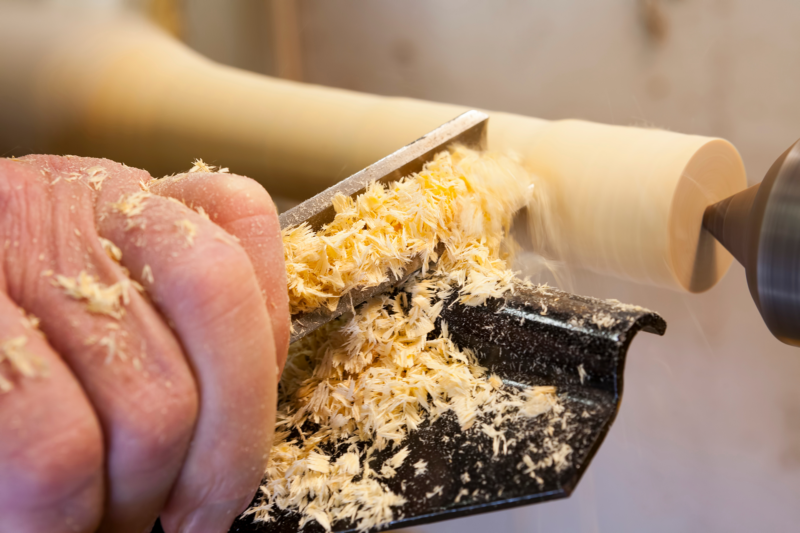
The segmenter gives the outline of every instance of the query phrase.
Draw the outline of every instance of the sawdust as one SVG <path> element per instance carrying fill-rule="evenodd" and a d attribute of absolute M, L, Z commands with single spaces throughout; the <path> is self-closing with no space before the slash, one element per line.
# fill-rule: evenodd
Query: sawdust
<path fill-rule="evenodd" d="M 7 363 L 14 374 L 27 378 L 42 377 L 48 375 L 48 367 L 42 359 L 26 348 L 28 338 L 22 335 L 0 342 L 0 368 L 2 368 L 3 363 Z M 0 393 L 5 393 L 14 389 L 14 384 L 12 380 L 5 376 L 0 371 Z"/>
<path fill-rule="evenodd" d="M 432 492 L 426 493 L 425 497 L 427 498 L 431 498 L 433 497 L 441 494 L 443 489 L 443 486 L 436 486 Z"/>
<path fill-rule="evenodd" d="M 532 193 L 529 174 L 511 159 L 496 155 L 489 156 L 464 148 L 458 148 L 451 152 L 441 152 L 419 173 L 386 186 L 375 182 L 355 199 L 339 195 L 334 198 L 335 219 L 316 234 L 307 224 L 284 229 L 283 236 L 291 309 L 292 314 L 311 311 L 323 305 L 334 311 L 340 298 L 356 288 L 376 286 L 389 279 L 389 274 L 399 275 L 416 256 L 423 259 L 423 275 L 427 270 L 429 261 L 437 262 L 433 270 L 447 281 L 462 288 L 462 303 L 478 305 L 493 297 L 500 297 L 507 290 L 513 275 L 504 262 L 507 251 L 503 246 L 514 213 L 527 204 Z M 439 258 L 436 250 L 440 243 L 445 244 L 445 251 Z"/>
<path fill-rule="evenodd" d="M 123 194 L 117 202 L 111 204 L 111 208 L 121 214 L 127 217 L 126 231 L 136 226 L 135 217 L 141 215 L 144 210 L 145 202 L 154 195 L 145 190 L 141 190 L 134 193 L 127 194 Z M 138 227 L 144 227 L 141 222 Z"/>
<path fill-rule="evenodd" d="M 585 369 L 583 364 L 581 364 L 577 367 L 579 375 L 580 383 L 583 384 L 588 375 Z"/>
<path fill-rule="evenodd" d="M 199 158 L 193 161 L 193 165 L 188 172 L 191 173 L 199 172 L 212 173 L 216 172 L 219 173 L 229 173 L 229 168 L 221 168 L 211 165 L 206 164 L 203 160 Z"/>
<path fill-rule="evenodd" d="M 256 521 L 271 522 L 279 511 L 292 510 L 301 514 L 300 527 L 312 519 L 329 531 L 335 521 L 349 520 L 365 531 L 392 520 L 405 499 L 382 483 L 402 470 L 408 452 L 403 439 L 427 422 L 452 414 L 462 430 L 491 439 L 494 456 L 506 454 L 516 441 L 502 429 L 511 418 L 537 416 L 562 410 L 554 387 L 507 388 L 498 376 L 489 376 L 471 351 L 456 347 L 440 314 L 451 295 L 465 305 L 480 305 L 513 289 L 514 274 L 507 268 L 505 243 L 513 214 L 528 202 L 530 177 L 516 162 L 501 156 L 458 148 L 438 154 L 421 172 L 388 186 L 373 183 L 359 198 L 335 198 L 336 219 L 315 234 L 306 224 L 283 231 L 291 309 L 294 314 L 324 305 L 335 308 L 340 298 L 355 288 L 380 284 L 390 273 L 402 270 L 416 255 L 425 258 L 423 270 L 410 278 L 396 294 L 376 297 L 346 317 L 330 323 L 292 345 L 280 385 L 276 431 L 259 504 L 247 511 Z M 416 477 L 427 472 L 428 464 L 423 459 L 409 466 Z M 389 447 L 399 450 L 376 466 L 376 453 Z M 443 494 L 441 486 L 426 495 L 430 498 Z M 333 450 L 347 448 L 337 459 Z M 440 243 L 445 248 L 439 257 L 436 249 Z"/>
<path fill-rule="evenodd" d="M 601 311 L 592 315 L 590 321 L 594 324 L 601 329 L 607 329 L 612 327 L 617 324 L 617 319 L 611 315 L 607 313 Z"/>
<path fill-rule="evenodd" d="M 115 245 L 112 241 L 101 237 L 99 237 L 99 240 L 103 249 L 107 256 L 115 262 L 119 264 L 122 258 L 122 253 L 119 247 Z"/>
<path fill-rule="evenodd" d="M 210 217 L 207 212 L 206 212 L 202 206 L 197 206 L 194 208 L 197 213 L 206 220 L 210 221 Z"/>
<path fill-rule="evenodd" d="M 128 357 L 126 353 L 126 342 L 127 332 L 117 323 L 112 322 L 104 325 L 105 330 L 102 336 L 92 335 L 87 338 L 83 343 L 87 346 L 97 345 L 104 349 L 106 353 L 104 360 L 104 364 L 109 364 L 116 359 L 123 361 L 127 361 Z"/>
<path fill-rule="evenodd" d="M 124 314 L 124 305 L 129 304 L 129 291 L 131 287 L 131 280 L 126 278 L 111 285 L 105 285 L 99 282 L 97 278 L 85 271 L 81 271 L 76 278 L 56 274 L 51 283 L 55 286 L 62 288 L 66 295 L 74 299 L 84 301 L 87 312 L 106 315 L 119 320 Z"/>
<path fill-rule="evenodd" d="M 38 317 L 30 313 L 23 313 L 23 315 L 21 318 L 21 322 L 26 329 L 34 331 L 40 334 L 42 333 L 39 328 L 41 321 Z"/>
<path fill-rule="evenodd" d="M 185 238 L 188 246 L 193 246 L 195 237 L 197 233 L 197 228 L 195 224 L 187 219 L 183 219 L 175 222 L 174 224 L 178 230 Z"/>
<path fill-rule="evenodd" d="M 154 276 L 151 268 L 149 264 L 145 264 L 142 271 L 141 278 L 143 282 L 150 284 L 154 283 Z"/>
<path fill-rule="evenodd" d="M 90 168 L 85 171 L 88 177 L 87 182 L 97 191 L 101 191 L 103 182 L 109 177 L 107 170 L 103 167 L 99 166 L 95 166 Z"/>

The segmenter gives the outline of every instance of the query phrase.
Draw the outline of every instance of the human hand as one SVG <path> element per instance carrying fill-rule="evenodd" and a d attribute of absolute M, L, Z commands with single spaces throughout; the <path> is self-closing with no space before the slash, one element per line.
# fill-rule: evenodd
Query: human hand
<path fill-rule="evenodd" d="M 249 503 L 264 472 L 274 425 L 277 377 L 287 354 L 289 319 L 282 246 L 275 206 L 261 186 L 241 176 L 197 172 L 155 181 L 146 172 L 101 159 L 29 155 L 20 159 L 0 159 L 0 531 L 105 531 L 142 533 L 160 516 L 166 531 L 223 532 Z"/>

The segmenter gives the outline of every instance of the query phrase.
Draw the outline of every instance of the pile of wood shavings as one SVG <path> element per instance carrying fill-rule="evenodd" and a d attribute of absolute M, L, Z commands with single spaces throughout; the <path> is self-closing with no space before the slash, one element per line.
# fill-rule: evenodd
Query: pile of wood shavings
<path fill-rule="evenodd" d="M 316 234 L 306 223 L 283 231 L 291 313 L 310 311 L 324 304 L 334 310 L 340 298 L 355 288 L 376 286 L 387 280 L 389 272 L 399 275 L 415 256 L 421 256 L 424 265 L 439 258 L 435 272 L 462 288 L 464 303 L 481 304 L 488 298 L 502 296 L 514 276 L 503 259 L 502 246 L 514 213 L 527 204 L 532 194 L 532 177 L 519 164 L 507 157 L 484 154 L 461 147 L 452 152 L 442 152 L 419 173 L 386 186 L 375 183 L 355 199 L 339 194 L 334 199 L 335 219 Z M 447 249 L 441 258 L 437 257 L 436 249 L 441 242 Z"/>
<path fill-rule="evenodd" d="M 364 531 L 395 519 L 395 509 L 406 502 L 381 481 L 393 477 L 409 453 L 402 440 L 424 423 L 452 413 L 464 431 L 479 431 L 492 440 L 494 456 L 507 452 L 509 443 L 500 427 L 513 417 L 533 417 L 562 410 L 554 387 L 507 388 L 497 376 L 488 376 L 470 351 L 458 348 L 449 337 L 446 323 L 437 320 L 447 299 L 457 290 L 460 303 L 477 306 L 512 289 L 513 274 L 505 265 L 504 244 L 513 214 L 528 202 L 533 178 L 512 159 L 460 148 L 438 154 L 421 172 L 386 187 L 375 183 L 356 199 L 336 197 L 336 219 L 316 234 L 304 224 L 283 232 L 292 312 L 309 311 L 323 304 L 333 308 L 344 294 L 356 287 L 381 284 L 389 272 L 401 270 L 415 256 L 438 261 L 433 267 L 411 278 L 397 294 L 380 296 L 362 306 L 349 318 L 330 323 L 292 345 L 280 386 L 276 434 L 270 455 L 261 503 L 246 512 L 257 521 L 270 521 L 286 509 L 301 514 L 300 527 L 313 519 L 329 531 L 336 520 L 349 520 Z M 399 450 L 379 467 L 374 454 L 390 446 Z M 424 473 L 427 465 L 421 460 L 413 465 L 416 475 Z M 435 250 L 439 242 L 445 246 L 440 258 Z"/>

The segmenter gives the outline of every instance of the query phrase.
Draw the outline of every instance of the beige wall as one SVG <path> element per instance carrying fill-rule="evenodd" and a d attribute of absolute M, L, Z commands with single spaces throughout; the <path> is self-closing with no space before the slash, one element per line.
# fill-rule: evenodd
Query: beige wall
<path fill-rule="evenodd" d="M 553 119 L 575 117 L 609 123 L 655 126 L 679 131 L 726 137 L 739 147 L 754 180 L 759 180 L 773 159 L 800 135 L 800 72 L 798 66 L 800 3 L 787 0 L 664 0 L 651 3 L 661 15 L 645 17 L 647 3 L 634 0 L 563 0 L 559 1 L 479 0 L 305 0 L 301 2 L 306 79 L 311 82 L 383 94 L 398 94 L 514 112 Z M 660 19 L 664 37 L 649 29 L 648 19 Z"/>

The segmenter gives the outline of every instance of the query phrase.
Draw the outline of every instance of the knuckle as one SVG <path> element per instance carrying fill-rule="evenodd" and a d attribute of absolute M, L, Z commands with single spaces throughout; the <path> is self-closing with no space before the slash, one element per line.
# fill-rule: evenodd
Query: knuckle
<path fill-rule="evenodd" d="M 128 413 L 121 433 L 125 460 L 136 468 L 145 470 L 165 468 L 182 458 L 192 434 L 198 411 L 197 390 L 190 376 L 185 377 L 172 377 L 169 383 L 169 388 L 149 386 L 146 391 L 140 394 L 133 410 Z"/>
<path fill-rule="evenodd" d="M 209 241 L 202 251 L 198 250 L 182 267 L 174 268 L 166 283 L 169 289 L 159 301 L 172 307 L 173 316 L 186 317 L 196 327 L 215 322 L 217 318 L 225 316 L 234 309 L 261 297 L 254 269 L 249 257 L 243 248 L 237 244 Z"/>
<path fill-rule="evenodd" d="M 214 194 L 219 212 L 223 218 L 233 220 L 261 216 L 277 216 L 277 211 L 275 205 L 266 189 L 253 179 L 247 177 L 235 175 L 230 175 L 225 179 L 212 182 L 214 186 L 218 188 L 218 194 Z"/>
<path fill-rule="evenodd" d="M 50 503 L 56 503 L 68 498 L 88 485 L 100 475 L 103 462 L 103 447 L 101 433 L 93 417 L 87 415 L 84 420 L 77 421 L 66 427 L 55 424 L 50 425 L 46 433 L 37 435 L 36 440 L 18 454 L 11 463 L 16 475 L 10 476 L 17 480 L 15 487 L 16 499 L 30 499 L 44 506 Z"/>
<path fill-rule="evenodd" d="M 218 292 L 222 289 L 230 289 L 235 282 L 253 273 L 253 267 L 247 254 L 242 246 L 237 243 L 209 239 L 206 243 L 197 248 L 195 261 L 180 273 L 186 290 L 191 294 L 201 296 L 208 293 Z"/>
<path fill-rule="evenodd" d="M 253 179 L 240 176 L 233 176 L 235 183 L 235 194 L 231 200 L 245 206 L 251 211 L 253 215 L 269 215 L 276 214 L 275 205 L 266 189 Z"/>

